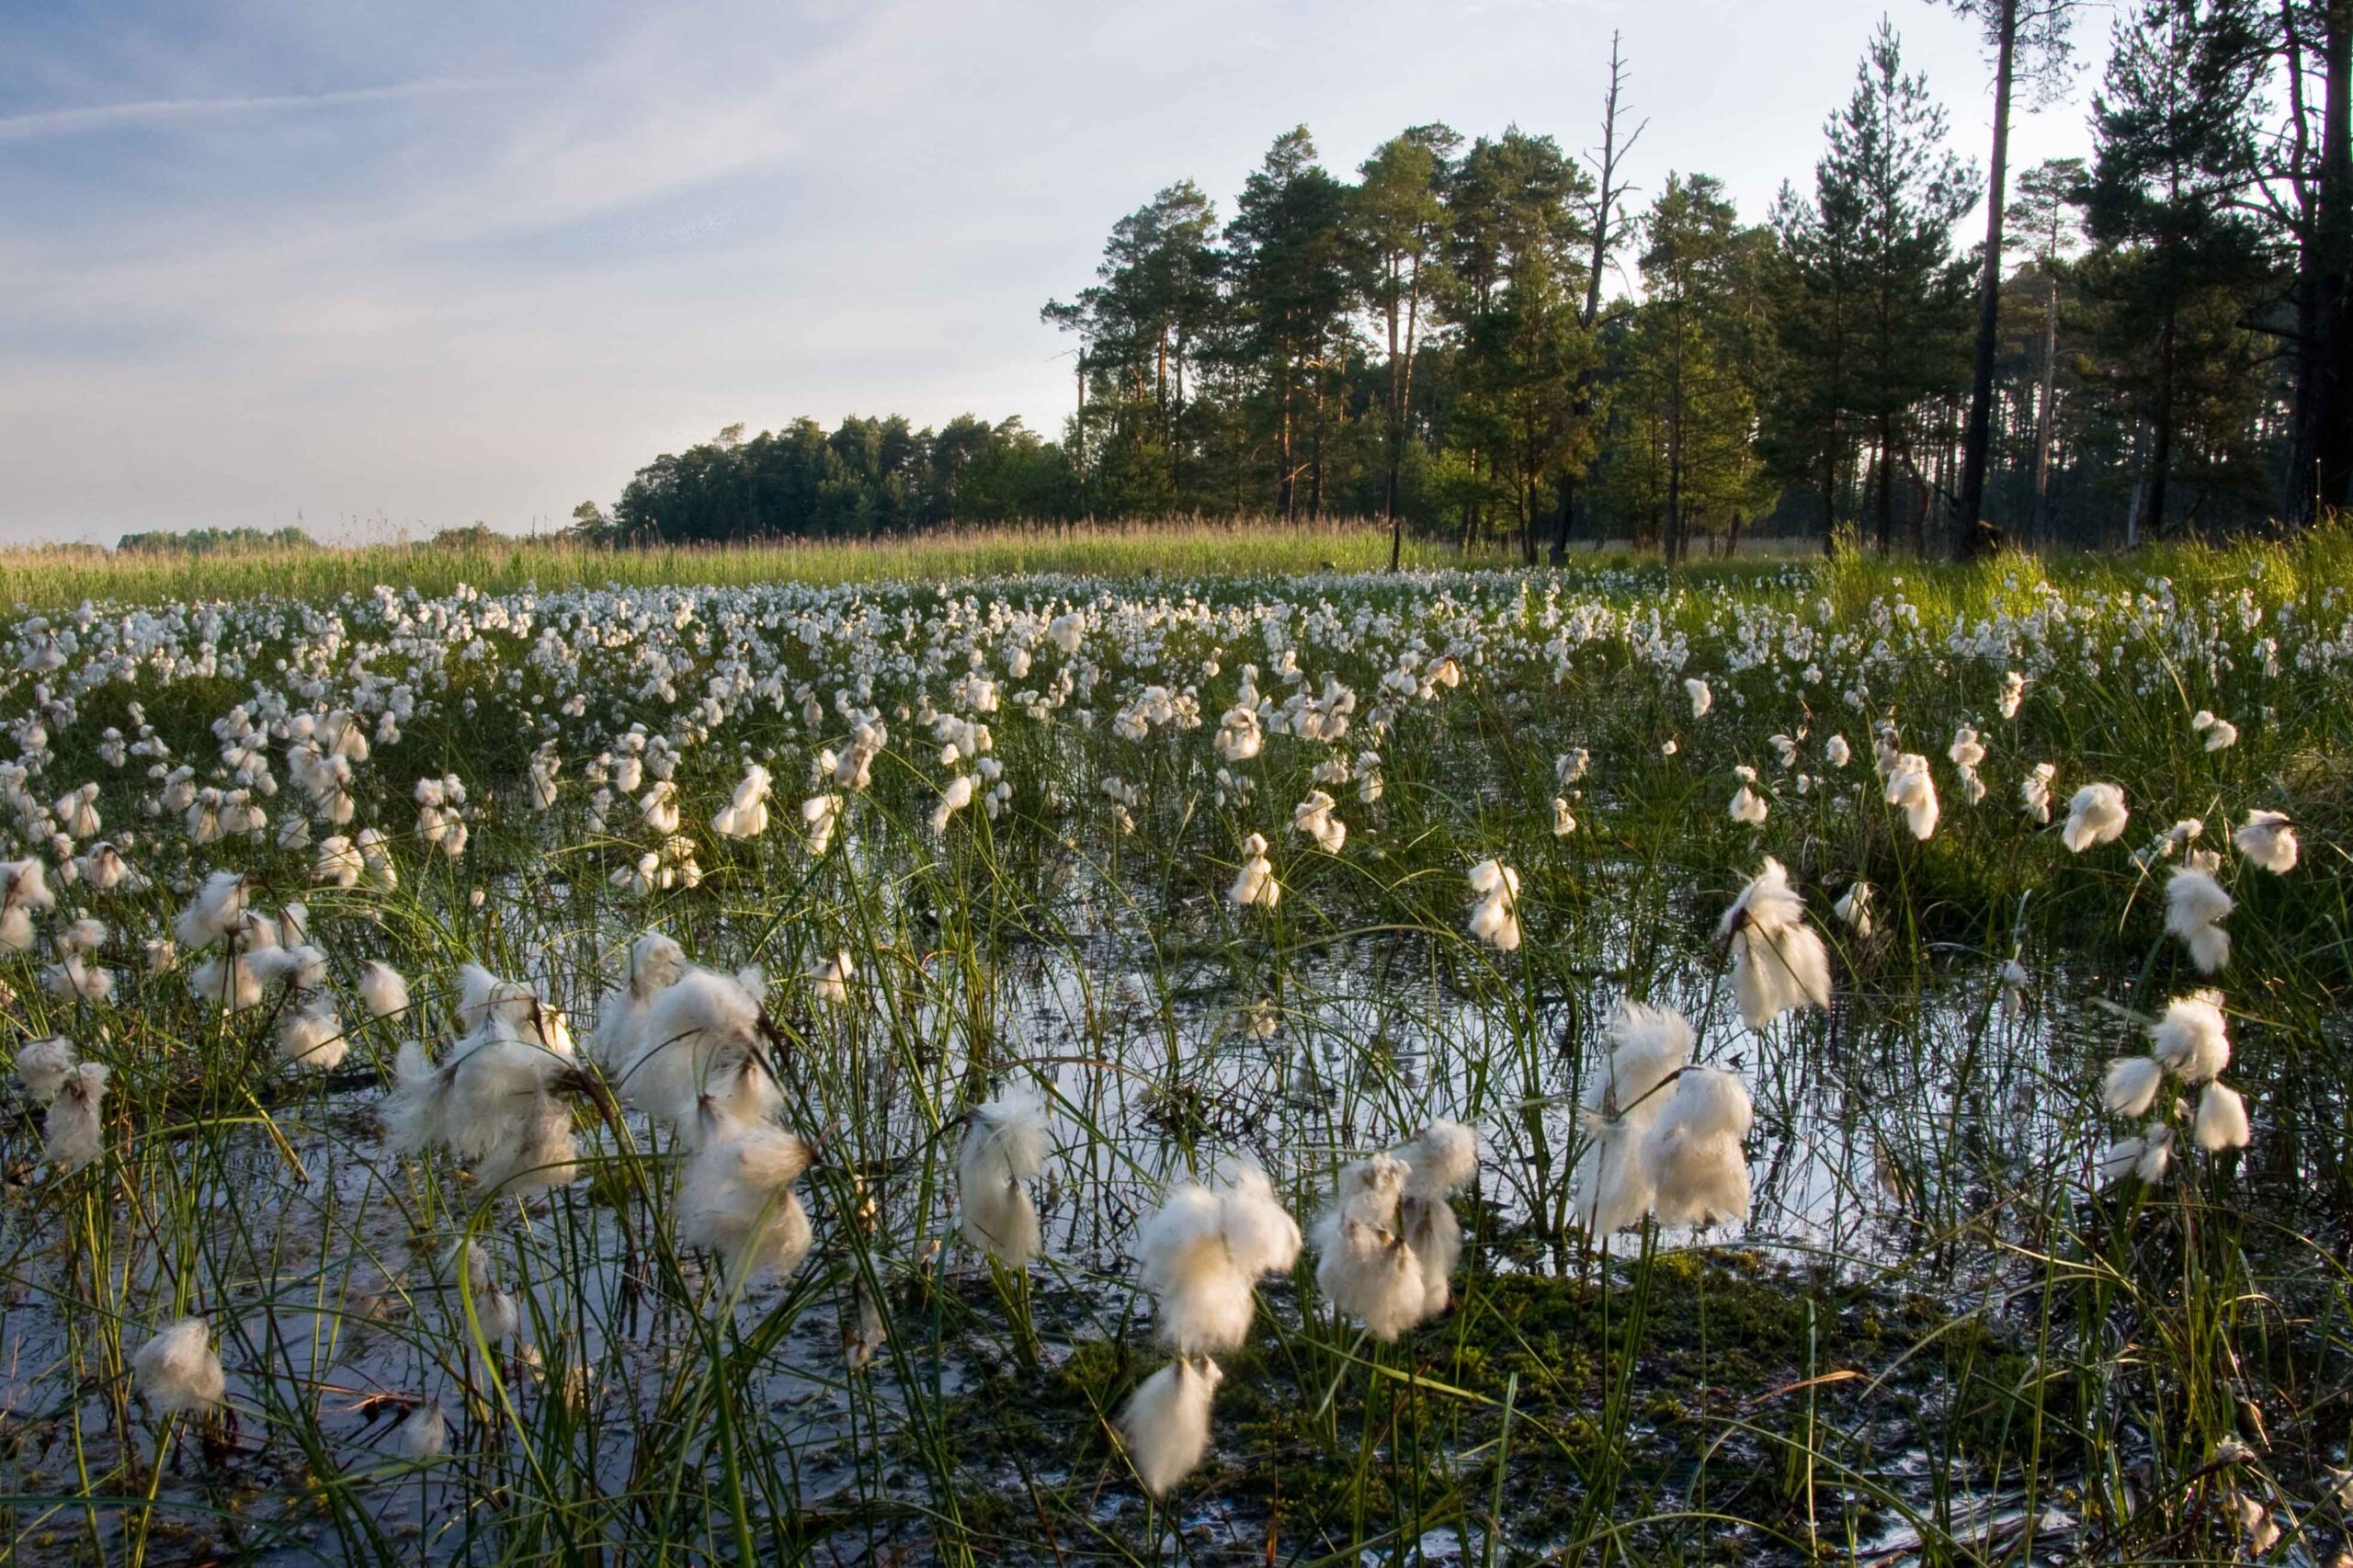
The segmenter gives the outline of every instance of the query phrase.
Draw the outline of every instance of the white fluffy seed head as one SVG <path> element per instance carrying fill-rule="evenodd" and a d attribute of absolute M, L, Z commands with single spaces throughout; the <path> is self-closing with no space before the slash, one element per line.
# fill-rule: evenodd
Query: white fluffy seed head
<path fill-rule="evenodd" d="M 2106 1068 L 2103 1085 L 2103 1100 L 2110 1113 L 2126 1118 L 2138 1118 L 2147 1113 L 2162 1085 L 2163 1065 L 2154 1056 L 2132 1056 L 2111 1060 Z"/>
<path fill-rule="evenodd" d="M 2300 847 L 2293 824 L 2286 813 L 2274 811 L 2250 811 L 2244 825 L 2234 835 L 2234 843 L 2243 856 L 2268 872 L 2282 875 L 2294 869 L 2299 858 Z"/>
<path fill-rule="evenodd" d="M 1161 1342 L 1180 1355 L 1204 1355 L 1237 1348 L 1245 1339 L 1255 1309 L 1253 1283 L 1259 1275 L 1285 1271 L 1295 1263 L 1301 1245 L 1300 1231 L 1262 1172 L 1245 1165 L 1220 1190 L 1189 1181 L 1171 1189 L 1162 1207 L 1140 1229 L 1136 1245 L 1139 1282 L 1159 1303 Z"/>
<path fill-rule="evenodd" d="M 1752 1029 L 1762 1029 L 1784 1011 L 1807 1006 L 1828 1006 L 1831 994 L 1828 951 L 1819 934 L 1804 922 L 1802 898 L 1791 888 L 1786 869 L 1776 859 L 1768 856 L 1762 869 L 1720 921 L 1719 935 L 1733 941 L 1733 980 L 1744 1018 Z"/>
<path fill-rule="evenodd" d="M 2197 1085 L 2211 1081 L 2229 1065 L 2232 1052 L 2220 993 L 2202 989 L 2169 1002 L 2164 1015 L 2147 1029 L 2155 1060 L 2188 1084 Z"/>
<path fill-rule="evenodd" d="M 38 1104 L 50 1104 L 79 1063 L 78 1052 L 71 1040 L 62 1036 L 29 1040 L 18 1049 L 15 1062 L 17 1077 L 28 1097 Z"/>
<path fill-rule="evenodd" d="M 2244 1098 L 2234 1090 L 2215 1080 L 2208 1082 L 2200 1096 L 2192 1122 L 2192 1137 L 2200 1149 L 2211 1153 L 2246 1146 L 2251 1141 L 2251 1127 Z"/>
<path fill-rule="evenodd" d="M 419 1404 L 400 1425 L 395 1436 L 402 1457 L 415 1462 L 425 1462 L 439 1457 L 447 1449 L 448 1421 L 438 1401 L 426 1400 Z"/>
<path fill-rule="evenodd" d="M 1691 1028 L 1678 1012 L 1622 998 L 1607 1029 L 1611 1050 L 1606 1065 L 1586 1085 L 1580 1118 L 1587 1141 L 1573 1178 L 1574 1205 L 1588 1237 L 1597 1239 L 1639 1222 L 1651 1207 L 1655 1189 L 1646 1153 L 1646 1138 L 1669 1097 L 1661 1087 L 1688 1061 L 1692 1045 Z"/>
<path fill-rule="evenodd" d="M 202 1411 L 222 1401 L 225 1392 L 225 1372 L 211 1345 L 209 1326 L 203 1318 L 189 1317 L 170 1324 L 147 1340 L 132 1356 L 133 1384 L 153 1409 L 162 1415 Z"/>
<path fill-rule="evenodd" d="M 2082 787 L 2071 800 L 2068 818 L 2063 829 L 2063 842 L 2071 853 L 2080 853 L 2090 847 L 2113 842 L 2124 833 L 2130 816 L 2122 789 L 2112 783 L 2097 782 Z"/>
<path fill-rule="evenodd" d="M 1679 1012 L 1622 997 L 1607 1028 L 1607 1038 L 1611 1044 L 1607 1071 L 1587 1086 L 1586 1106 L 1605 1115 L 1654 1117 L 1663 1102 L 1654 1091 L 1688 1061 L 1694 1041 L 1690 1026 Z"/>
<path fill-rule="evenodd" d="M 48 1108 L 43 1126 L 46 1151 L 53 1163 L 64 1170 L 76 1169 L 97 1159 L 104 1150 L 102 1107 L 110 1070 L 102 1063 L 84 1062 L 66 1073 Z"/>
<path fill-rule="evenodd" d="M 1652 1208 L 1662 1224 L 1703 1224 L 1721 1220 L 1746 1220 L 1750 1202 L 1750 1180 L 1743 1142 L 1753 1125 L 1753 1107 L 1745 1083 L 1735 1074 L 1714 1068 L 1685 1068 L 1657 1119 L 1644 1137 L 1643 1154 L 1654 1190 Z"/>
<path fill-rule="evenodd" d="M 176 934 L 182 948 L 192 951 L 226 937 L 245 911 L 246 880 L 241 873 L 223 869 L 210 873 L 189 905 L 179 914 L 175 924 Z"/>
<path fill-rule="evenodd" d="M 494 1346 L 506 1345 L 517 1337 L 522 1327 L 522 1313 L 519 1301 L 501 1286 L 494 1283 L 477 1292 L 473 1300 L 475 1317 L 484 1343 Z"/>
<path fill-rule="evenodd" d="M 1940 819 L 1940 808 L 1927 757 L 1919 754 L 1900 754 L 1883 786 L 1885 801 L 1904 812 L 1907 827 L 1915 839 L 1924 841 L 1932 835 Z"/>
<path fill-rule="evenodd" d="M 993 1253 L 1009 1267 L 1023 1267 L 1039 1249 L 1040 1239 L 1035 1207 L 1023 1183 L 1037 1176 L 1043 1167 L 1050 1138 L 1041 1100 L 1032 1089 L 1010 1088 L 972 1111 L 959 1153 L 960 1212 L 961 1233 L 970 1244 Z"/>
<path fill-rule="evenodd" d="M 627 1096 L 691 1142 L 699 1136 L 701 1103 L 707 1096 L 727 1119 L 742 1124 L 769 1119 L 781 1107 L 781 1096 L 769 1068 L 761 1031 L 759 997 L 737 977 L 692 967 L 649 1003 L 635 1028 L 635 1048 L 619 1072 Z"/>
<path fill-rule="evenodd" d="M 2234 902 L 2209 870 L 2186 865 L 2175 870 L 2167 882 L 2165 929 L 2185 944 L 2200 973 L 2214 973 L 2227 964 L 2231 949 L 2231 935 L 2218 924 L 2232 913 Z"/>
<path fill-rule="evenodd" d="M 1120 1436 L 1140 1482 L 1154 1497 L 1164 1495 L 1200 1463 L 1208 1449 L 1211 1405 L 1223 1373 L 1211 1358 L 1179 1357 L 1146 1379 L 1131 1397 L 1117 1421 Z"/>
<path fill-rule="evenodd" d="M 338 1016 L 330 1001 L 323 999 L 287 1010 L 281 1017 L 278 1038 L 278 1051 L 287 1060 L 303 1067 L 319 1071 L 331 1071 L 341 1064 L 348 1052 L 348 1042 Z"/>
<path fill-rule="evenodd" d="M 1358 1319 L 1374 1337 L 1389 1342 L 1422 1319 L 1427 1291 L 1420 1265 L 1404 1238 L 1401 1206 L 1409 1167 L 1391 1154 L 1378 1153 L 1342 1167 L 1333 1200 L 1313 1225 L 1317 1287 L 1337 1310 Z"/>
<path fill-rule="evenodd" d="M 806 1255 L 814 1240 L 810 1220 L 791 1187 L 813 1164 L 813 1153 L 804 1141 L 769 1123 L 729 1124 L 722 1119 L 688 1165 L 679 1198 L 681 1240 L 719 1254 L 729 1284 L 737 1289 L 769 1272 L 790 1273 Z"/>
<path fill-rule="evenodd" d="M 1478 1142 L 1476 1132 L 1462 1123 L 1441 1118 L 1433 1120 L 1417 1137 L 1395 1151 L 1408 1167 L 1405 1193 L 1414 1197 L 1440 1199 L 1469 1184 L 1478 1170 Z"/>
<path fill-rule="evenodd" d="M 409 988 L 404 978 L 390 964 L 381 960 L 369 960 L 363 966 L 358 986 L 363 1002 L 372 1017 L 388 1018 L 405 1013 L 411 1006 Z"/>

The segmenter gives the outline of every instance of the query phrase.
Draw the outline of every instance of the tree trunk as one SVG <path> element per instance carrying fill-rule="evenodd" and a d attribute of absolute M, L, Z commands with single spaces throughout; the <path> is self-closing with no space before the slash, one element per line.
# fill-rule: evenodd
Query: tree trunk
<path fill-rule="evenodd" d="M 1679 384 L 1670 403 L 1670 421 L 1668 430 L 1666 520 L 1668 541 L 1667 554 L 1670 561 L 1679 561 L 1683 553 L 1684 522 L 1681 503 L 1680 389 Z"/>
<path fill-rule="evenodd" d="M 2058 295 L 2056 277 L 2048 277 L 2043 353 L 2035 430 L 2035 462 L 2029 532 L 2031 542 L 2039 545 L 2049 541 L 2049 487 L 2052 449 L 2055 427 L 2056 332 L 2058 314 Z"/>
<path fill-rule="evenodd" d="M 1642 133 L 1639 126 L 1621 146 L 1615 133 L 1624 77 L 1618 32 L 1613 31 L 1608 88 L 1605 99 L 1603 146 L 1598 163 L 1599 173 L 1586 291 L 1581 313 L 1581 325 L 1589 333 L 1597 318 L 1604 273 L 1608 260 L 1613 207 L 1620 192 L 1615 181 L 1619 165 Z M 1561 481 L 1561 516 L 1552 549 L 1552 562 L 1556 566 L 1565 564 L 1574 518 L 1574 476 L 1564 472 Z M 1577 371 L 1574 413 L 1579 420 L 1591 414 L 1593 372 L 1589 366 Z"/>
<path fill-rule="evenodd" d="M 1295 522 L 1295 472 L 1293 459 L 1293 400 L 1290 366 L 1286 363 L 1278 367 L 1281 381 L 1279 397 L 1278 449 L 1279 477 L 1277 509 L 1286 523 Z"/>
<path fill-rule="evenodd" d="M 1877 463 L 1878 508 L 1877 512 L 1879 550 L 1883 558 L 1892 553 L 1893 534 L 1893 450 L 1892 419 L 1882 416 L 1879 421 Z"/>
<path fill-rule="evenodd" d="M 1998 549 L 2001 535 L 1983 518 L 2002 275 L 2006 150 L 2013 85 L 2018 0 L 1995 0 L 1999 8 L 1993 144 L 1987 187 L 1987 230 L 1981 282 L 1971 399 L 1964 437 L 1953 546 L 1956 559 L 1973 560 Z"/>
<path fill-rule="evenodd" d="M 1402 554 L 1402 523 L 1398 505 L 1404 418 L 1403 403 L 1404 367 L 1399 357 L 1399 307 L 1397 269 L 1392 260 L 1387 293 L 1386 320 L 1390 380 L 1389 415 L 1384 494 L 1385 514 L 1392 529 L 1391 572 L 1399 571 Z"/>
<path fill-rule="evenodd" d="M 1083 348 L 1077 358 L 1077 405 L 1074 443 L 1079 488 L 1079 510 L 1084 517 L 1086 513 L 1086 424 L 1087 377 L 1087 366 L 1086 355 Z"/>
<path fill-rule="evenodd" d="M 2176 316 L 2169 309 L 2162 330 L 2160 348 L 2160 377 L 2148 470 L 2145 513 L 2139 528 L 2143 535 L 2153 540 L 2161 535 L 2165 516 L 2168 474 L 2175 421 Z"/>
<path fill-rule="evenodd" d="M 1471 551 L 1475 539 L 1478 520 L 1478 503 L 1474 494 L 1466 497 L 1463 509 L 1462 535 L 1460 549 L 1467 556 Z M 1468 455 L 1473 492 L 1480 469 L 1480 453 L 1474 447 Z"/>
<path fill-rule="evenodd" d="M 1835 559 L 1836 554 L 1836 504 L 1837 470 L 1836 433 L 1834 429 L 1823 449 L 1822 483 L 1823 514 L 1821 540 L 1824 557 Z"/>
<path fill-rule="evenodd" d="M 1321 520 L 1323 514 L 1324 408 L 1325 393 L 1323 378 L 1318 375 L 1313 403 L 1313 425 L 1311 437 L 1311 475 L 1309 514 L 1312 520 Z"/>
<path fill-rule="evenodd" d="M 2348 322 L 2348 289 L 2353 287 L 2353 0 L 2330 0 L 2313 10 L 2320 26 L 2323 86 L 2321 148 L 2309 227 L 2300 258 L 2298 376 L 2290 461 L 2288 515 L 2292 523 L 2308 524 L 2345 506 L 2353 489 L 2353 322 Z"/>
<path fill-rule="evenodd" d="M 1418 310 L 1420 258 L 1416 257 L 1413 267 L 1408 290 L 1404 347 L 1404 369 L 1400 397 L 1401 428 L 1397 452 L 1392 454 L 1392 489 L 1397 483 L 1396 467 L 1401 461 L 1405 429 L 1409 427 L 1414 381 Z M 1392 521 L 1392 571 L 1397 570 L 1401 561 L 1403 517 L 1401 512 Z"/>

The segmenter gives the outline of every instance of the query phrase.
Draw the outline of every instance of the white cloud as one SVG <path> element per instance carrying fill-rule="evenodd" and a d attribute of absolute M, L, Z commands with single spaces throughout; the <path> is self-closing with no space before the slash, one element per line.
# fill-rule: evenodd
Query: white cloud
<path fill-rule="evenodd" d="M 176 120 L 266 115 L 287 111 L 312 111 L 481 91 L 494 85 L 460 80 L 427 79 L 319 93 L 233 97 L 165 98 L 42 109 L 0 117 L 0 142 L 21 142 L 127 127 L 160 125 Z"/>

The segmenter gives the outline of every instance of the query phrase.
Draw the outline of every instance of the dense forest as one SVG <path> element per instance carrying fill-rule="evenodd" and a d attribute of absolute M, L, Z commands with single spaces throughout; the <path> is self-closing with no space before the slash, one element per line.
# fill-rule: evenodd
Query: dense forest
<path fill-rule="evenodd" d="M 2353 0 L 2139 0 L 2120 12 L 2091 111 L 2094 157 L 2006 167 L 2012 115 L 2068 85 L 2077 0 L 1953 0 L 1984 28 L 1995 112 L 1990 147 L 1963 149 L 1890 23 L 1867 40 L 1850 98 L 1829 113 L 1813 175 L 1747 216 L 1706 173 L 1675 172 L 1647 193 L 1628 187 L 1625 159 L 1643 133 L 1614 41 L 1593 150 L 1580 156 L 1517 128 L 1471 139 L 1442 124 L 1412 126 L 1373 150 L 1349 179 L 1324 167 L 1304 126 L 1279 137 L 1225 213 L 1189 180 L 1166 187 L 1112 227 L 1094 285 L 1042 310 L 1074 343 L 1074 412 L 1060 437 L 964 416 L 938 430 L 853 417 L 830 433 L 810 419 L 745 439 L 742 427 L 641 470 L 610 513 L 584 503 L 577 526 L 596 538 L 697 541 L 782 534 L 841 536 L 960 523 L 1194 514 L 1371 517 L 1538 558 L 1582 540 L 1627 540 L 1675 554 L 1736 542 L 1743 530 L 1966 555 L 2008 541 L 2097 546 L 2145 536 L 2305 521 L 2345 504 L 2353 472 L 2353 334 L 2345 318 L 2353 259 Z"/>

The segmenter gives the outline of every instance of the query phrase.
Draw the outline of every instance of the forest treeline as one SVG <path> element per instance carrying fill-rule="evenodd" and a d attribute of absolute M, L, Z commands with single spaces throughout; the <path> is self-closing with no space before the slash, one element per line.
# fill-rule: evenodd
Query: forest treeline
<path fill-rule="evenodd" d="M 204 528 L 188 530 L 155 530 L 127 533 L 120 537 L 115 549 L 121 552 L 198 555 L 210 555 L 316 548 L 316 542 L 301 527 L 290 526 L 269 530 L 252 527 Z"/>
<path fill-rule="evenodd" d="M 1809 179 L 1785 184 L 1767 212 L 1742 214 L 1717 178 L 1691 170 L 1635 193 L 1624 165 L 1642 134 L 1614 42 L 1595 149 L 1580 157 L 1518 128 L 1471 139 L 1442 124 L 1415 125 L 1378 146 L 1348 177 L 1324 167 L 1304 126 L 1279 137 L 1225 212 L 1190 180 L 1166 187 L 1113 226 L 1093 285 L 1042 310 L 1074 341 L 1074 411 L 1059 437 L 966 416 L 934 431 L 894 418 L 797 423 L 745 438 L 742 427 L 642 469 L 611 510 L 582 506 L 581 531 L 614 540 L 856 535 L 959 523 L 1193 514 L 1370 517 L 1537 558 L 1583 538 L 1630 540 L 1677 554 L 1746 529 L 1967 554 L 2009 540 L 2083 544 L 2310 518 L 2345 504 L 2353 472 L 2353 335 L 2345 319 L 2353 260 L 2353 0 L 2141 0 L 2121 11 L 2091 111 L 2094 157 L 2006 167 L 2011 113 L 2068 83 L 2076 0 L 1954 0 L 1984 31 L 1996 113 L 1986 156 L 1955 146 L 1944 111 L 1885 22 L 1870 39 Z"/>

